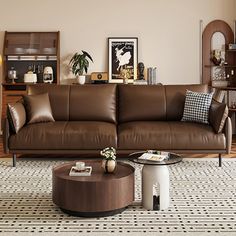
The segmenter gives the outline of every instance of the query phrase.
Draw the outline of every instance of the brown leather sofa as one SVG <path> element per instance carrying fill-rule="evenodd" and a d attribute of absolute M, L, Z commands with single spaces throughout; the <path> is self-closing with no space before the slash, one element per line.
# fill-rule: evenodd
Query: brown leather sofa
<path fill-rule="evenodd" d="M 128 154 L 135 151 L 150 149 L 166 150 L 181 153 L 218 153 L 221 166 L 221 154 L 230 152 L 232 135 L 231 121 L 228 116 L 222 133 L 216 133 L 212 126 L 220 118 L 216 108 L 222 104 L 214 103 L 211 107 L 209 125 L 189 122 L 181 122 L 184 106 L 186 89 L 201 92 L 208 92 L 208 85 L 176 85 L 156 86 L 118 85 L 111 84 L 103 85 L 51 85 L 39 84 L 28 86 L 28 94 L 38 94 L 48 92 L 55 122 L 30 124 L 25 126 L 16 134 L 10 133 L 8 120 L 6 119 L 4 131 L 4 142 L 5 152 L 13 154 L 13 165 L 15 165 L 17 154 L 98 154 L 105 147 L 111 146 L 115 147 L 120 154 Z"/>

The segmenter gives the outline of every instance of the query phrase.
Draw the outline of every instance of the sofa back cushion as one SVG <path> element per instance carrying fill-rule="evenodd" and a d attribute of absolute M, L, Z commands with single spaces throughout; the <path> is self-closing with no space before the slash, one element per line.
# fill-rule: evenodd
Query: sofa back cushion
<path fill-rule="evenodd" d="M 70 86 L 68 85 L 45 84 L 38 84 L 36 85 L 30 85 L 27 87 L 27 91 L 28 95 L 34 95 L 39 94 L 48 93 L 52 111 L 53 118 L 57 121 L 65 121 L 69 120 L 69 102 Z"/>
<path fill-rule="evenodd" d="M 69 119 L 73 121 L 103 121 L 107 122 L 116 123 L 116 84 L 98 85 L 93 85 L 79 85 L 71 86 L 70 97 L 70 102 Z"/>
<path fill-rule="evenodd" d="M 118 93 L 119 105 L 119 122 L 142 121 L 166 120 L 166 110 L 165 91 L 165 87 L 158 85 L 149 86 L 143 85 L 119 85 Z"/>
<path fill-rule="evenodd" d="M 186 90 L 190 90 L 196 92 L 200 92 L 207 93 L 208 91 L 208 85 L 204 84 L 202 85 L 167 85 L 165 86 L 166 100 L 166 119 L 169 120 L 174 121 L 178 121 L 182 119 L 183 115 L 185 100 L 186 94 Z"/>
<path fill-rule="evenodd" d="M 226 120 L 229 114 L 229 110 L 227 105 L 224 103 L 220 103 L 214 100 L 212 100 L 212 101 L 209 113 L 209 121 L 212 126 L 214 129 L 216 133 L 221 133 L 225 125 Z"/>

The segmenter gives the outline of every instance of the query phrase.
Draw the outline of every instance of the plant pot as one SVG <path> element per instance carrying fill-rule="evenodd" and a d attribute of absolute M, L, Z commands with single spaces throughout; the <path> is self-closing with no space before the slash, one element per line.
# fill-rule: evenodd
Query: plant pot
<path fill-rule="evenodd" d="M 77 76 L 77 80 L 80 85 L 81 85 L 85 84 L 86 78 L 86 76 L 84 75 L 79 75 L 81 76 Z"/>
<path fill-rule="evenodd" d="M 102 159 L 102 167 L 105 173 L 113 173 L 116 167 L 116 161 L 114 160 L 108 160 L 104 159 L 103 161 Z"/>

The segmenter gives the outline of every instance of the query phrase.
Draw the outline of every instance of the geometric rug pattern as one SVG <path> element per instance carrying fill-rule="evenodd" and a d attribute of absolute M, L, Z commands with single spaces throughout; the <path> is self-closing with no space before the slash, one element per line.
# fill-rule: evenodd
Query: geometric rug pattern
<path fill-rule="evenodd" d="M 208 159 L 200 160 L 196 159 L 192 160 L 188 160 L 184 159 L 183 162 L 169 166 L 170 174 L 170 206 L 167 210 L 157 211 L 147 211 L 141 205 L 141 175 L 140 173 L 142 166 L 130 163 L 136 167 L 135 178 L 135 202 L 123 212 L 114 216 L 99 218 L 85 218 L 70 216 L 62 212 L 58 207 L 54 205 L 51 199 L 52 181 L 51 168 L 64 162 L 63 161 L 53 160 L 18 160 L 16 168 L 11 167 L 9 163 L 5 161 L 0 161 L 0 233 L 37 233 L 50 233 L 63 232 L 69 235 L 68 233 L 104 233 L 158 233 L 181 232 L 187 235 L 192 235 L 189 233 L 216 233 L 236 233 L 236 160 L 228 160 L 224 159 L 222 167 L 218 167 L 218 160 Z"/>

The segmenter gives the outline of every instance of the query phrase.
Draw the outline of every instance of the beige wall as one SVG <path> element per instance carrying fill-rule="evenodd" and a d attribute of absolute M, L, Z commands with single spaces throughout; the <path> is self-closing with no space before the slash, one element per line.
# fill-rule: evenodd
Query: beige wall
<path fill-rule="evenodd" d="M 83 49 L 87 51 L 93 56 L 95 63 L 90 67 L 90 71 L 107 71 L 107 37 L 112 36 L 137 36 L 139 39 L 139 61 L 143 61 L 146 66 L 158 66 L 160 82 L 165 84 L 200 83 L 199 64 L 199 22 L 201 18 L 205 26 L 210 21 L 216 19 L 221 19 L 227 21 L 233 28 L 233 20 L 236 19 L 236 0 L 118 0 L 42 0 L 38 1 L 26 0 L 0 0 L 0 47 L 2 47 L 4 31 L 30 31 L 61 30 L 62 79 L 67 78 L 66 69 L 67 62 L 66 58 L 76 51 Z"/>

